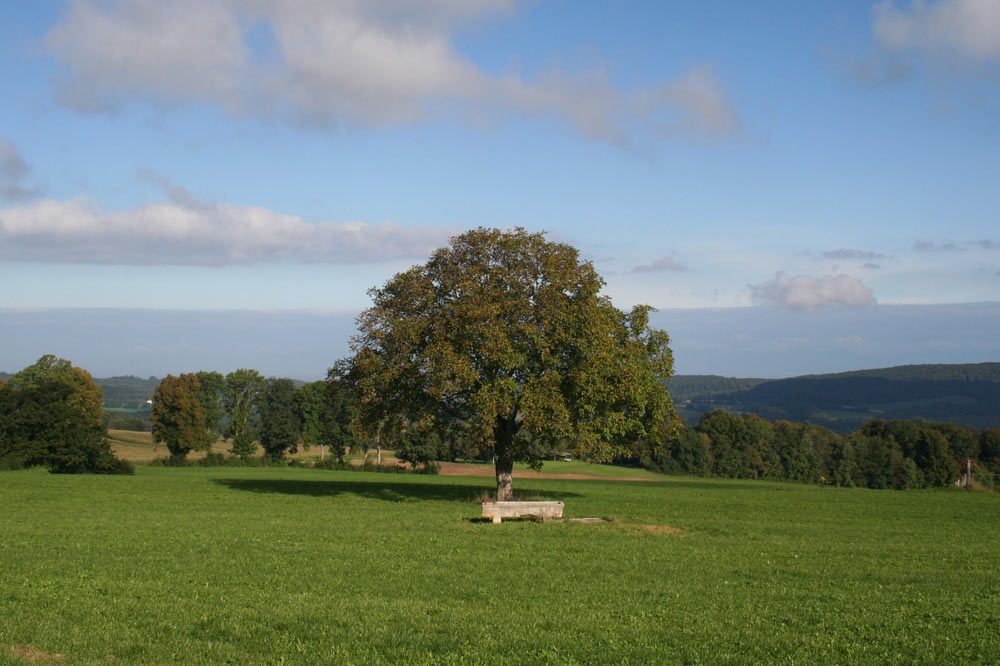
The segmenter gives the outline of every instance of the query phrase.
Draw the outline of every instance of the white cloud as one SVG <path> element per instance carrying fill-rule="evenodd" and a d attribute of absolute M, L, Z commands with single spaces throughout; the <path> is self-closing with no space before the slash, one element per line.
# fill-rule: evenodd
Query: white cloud
<path fill-rule="evenodd" d="M 871 305 L 875 303 L 873 292 L 858 279 L 842 274 L 835 276 L 826 275 L 819 278 L 802 275 L 790 276 L 780 270 L 773 280 L 750 286 L 752 299 L 755 303 L 781 306 L 796 309 L 811 309 L 833 304 L 839 304 L 854 307 Z"/>
<path fill-rule="evenodd" d="M 297 216 L 281 214 L 264 208 L 227 204 L 205 204 L 193 200 L 188 203 L 151 204 L 124 211 L 105 211 L 89 198 L 77 197 L 66 201 L 44 200 L 28 205 L 0 209 L 0 261 L 26 261 L 137 265 L 193 265 L 214 266 L 271 262 L 317 263 L 359 263 L 405 257 L 423 258 L 445 243 L 454 230 L 441 227 L 404 227 L 395 223 L 333 222 L 309 223 Z"/>
<path fill-rule="evenodd" d="M 659 100 L 668 106 L 676 109 L 676 117 L 661 127 L 667 134 L 690 133 L 711 136 L 724 136 L 738 134 L 741 128 L 740 119 L 716 75 L 713 67 L 706 65 L 700 65 L 691 70 L 681 78 L 659 89 Z M 653 105 L 654 115 L 657 107 Z"/>
<path fill-rule="evenodd" d="M 874 7 L 875 19 L 873 30 L 882 45 L 893 51 L 920 51 L 934 55 L 942 55 L 959 58 L 975 62 L 986 62 L 1000 60 L 1000 4 L 994 0 L 941 0 L 937 2 L 926 2 L 915 0 L 908 8 L 897 9 L 892 0 L 885 0 Z"/>
<path fill-rule="evenodd" d="M 513 75 L 493 76 L 454 48 L 453 36 L 461 23 L 511 9 L 508 0 L 405 2 L 345 0 L 182 0 L 166 3 L 155 0 L 78 0 L 46 37 L 47 46 L 66 69 L 58 91 L 65 104 L 80 111 L 106 111 L 134 99 L 155 103 L 209 103 L 235 115 L 275 118 L 316 126 L 350 125 L 375 126 L 449 116 L 466 117 L 514 113 L 554 118 L 593 138 L 624 144 L 637 122 L 666 135 L 728 136 L 739 132 L 740 120 L 712 67 L 699 65 L 674 81 L 632 92 L 616 87 L 602 68 L 572 76 L 554 67 L 538 72 L 532 80 Z"/>
<path fill-rule="evenodd" d="M 25 183 L 30 173 L 30 167 L 23 159 L 15 145 L 0 137 L 0 196 L 12 200 L 19 200 L 34 197 L 40 192 L 36 189 L 28 187 Z"/>
<path fill-rule="evenodd" d="M 648 265 L 640 265 L 633 268 L 630 272 L 637 273 L 668 271 L 689 271 L 689 267 L 669 255 L 655 261 Z"/>

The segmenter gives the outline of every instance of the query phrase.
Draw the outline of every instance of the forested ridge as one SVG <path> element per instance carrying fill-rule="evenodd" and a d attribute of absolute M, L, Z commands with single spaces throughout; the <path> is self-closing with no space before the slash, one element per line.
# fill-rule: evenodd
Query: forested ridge
<path fill-rule="evenodd" d="M 716 389 L 725 384 L 714 379 L 703 383 L 705 391 L 675 390 L 671 393 L 690 421 L 705 412 L 720 408 L 743 413 L 754 413 L 772 420 L 807 421 L 822 424 L 839 432 L 855 430 L 870 418 L 909 419 L 918 418 L 958 424 L 980 429 L 1000 427 L 1000 363 L 936 364 L 912 365 L 771 380 L 742 380 L 738 378 L 720 378 L 730 383 L 755 382 L 750 386 L 727 391 Z M 687 375 L 671 379 L 672 389 L 677 379 L 680 387 L 696 387 L 700 384 Z"/>
<path fill-rule="evenodd" d="M 769 379 L 757 378 L 740 378 L 715 375 L 674 375 L 668 381 L 668 387 L 672 397 L 676 402 L 696 398 L 702 398 L 713 395 L 747 390 L 765 382 L 774 381 Z"/>

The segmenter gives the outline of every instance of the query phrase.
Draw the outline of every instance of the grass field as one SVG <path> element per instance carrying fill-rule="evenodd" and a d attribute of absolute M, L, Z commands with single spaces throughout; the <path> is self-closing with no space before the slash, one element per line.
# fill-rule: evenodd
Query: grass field
<path fill-rule="evenodd" d="M 472 520 L 480 511 L 473 499 L 493 484 L 489 478 L 407 476 L 276 468 L 142 468 L 133 477 L 57 476 L 38 470 L 0 474 L 0 663 L 53 660 L 68 664 L 494 664 L 672 663 L 903 664 L 996 664 L 1000 659 L 1000 496 L 956 491 L 862 491 L 790 484 L 673 478 L 649 483 L 524 479 L 516 487 L 538 498 L 562 498 L 568 516 L 610 516 L 615 520 L 599 524 L 508 522 L 498 526 Z"/>

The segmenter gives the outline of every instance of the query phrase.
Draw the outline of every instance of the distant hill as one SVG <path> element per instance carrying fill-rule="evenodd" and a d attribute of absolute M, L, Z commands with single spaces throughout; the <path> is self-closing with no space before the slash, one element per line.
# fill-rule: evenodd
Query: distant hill
<path fill-rule="evenodd" d="M 773 381 L 768 379 L 727 377 L 716 375 L 673 375 L 668 382 L 668 387 L 672 397 L 676 401 L 680 401 L 720 394 L 745 390 L 752 388 L 764 382 Z"/>
<path fill-rule="evenodd" d="M 120 408 L 140 410 L 148 409 L 146 405 L 146 400 L 151 399 L 156 388 L 160 382 L 160 378 L 150 377 L 145 379 L 134 376 L 119 376 L 108 378 L 94 378 L 95 383 L 101 387 L 104 393 L 104 407 L 109 408 Z"/>
<path fill-rule="evenodd" d="M 702 412 L 720 408 L 739 413 L 755 413 L 770 420 L 810 421 L 843 432 L 854 430 L 864 422 L 875 418 L 894 419 L 920 418 L 966 425 L 977 429 L 1000 427 L 1000 363 L 913 365 L 774 380 L 765 380 L 707 377 L 703 385 L 709 388 L 699 393 L 673 391 L 675 402 L 684 417 L 690 422 L 697 419 Z M 715 390 L 719 378 L 734 383 L 749 382 L 753 385 L 726 391 Z M 688 376 L 681 376 L 683 388 L 700 385 Z M 672 392 L 677 377 L 670 381 Z"/>

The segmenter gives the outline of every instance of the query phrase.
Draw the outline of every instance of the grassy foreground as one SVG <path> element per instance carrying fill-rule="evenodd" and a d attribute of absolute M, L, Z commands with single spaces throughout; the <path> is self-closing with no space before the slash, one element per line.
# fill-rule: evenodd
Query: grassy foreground
<path fill-rule="evenodd" d="M 614 516 L 602 524 L 507 522 L 499 526 L 469 520 L 480 513 L 472 499 L 492 484 L 486 478 L 405 476 L 295 469 L 140 468 L 134 477 L 57 476 L 38 470 L 0 474 L 0 663 L 55 660 L 68 664 L 328 664 L 839 663 L 996 663 L 1000 658 L 1000 496 L 954 491 L 861 491 L 774 483 L 681 479 L 643 483 L 526 479 L 516 485 L 537 498 L 562 498 L 568 516 Z"/>

